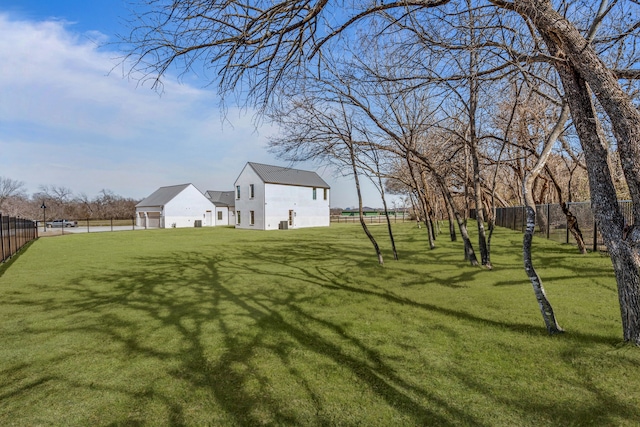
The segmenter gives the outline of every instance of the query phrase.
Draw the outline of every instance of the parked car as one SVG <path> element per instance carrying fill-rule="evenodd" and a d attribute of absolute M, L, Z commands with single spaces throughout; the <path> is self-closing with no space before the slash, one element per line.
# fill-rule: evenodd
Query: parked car
<path fill-rule="evenodd" d="M 62 219 L 58 219 L 46 223 L 46 226 L 50 228 L 55 227 L 76 227 L 77 225 L 77 221 L 71 221 Z"/>

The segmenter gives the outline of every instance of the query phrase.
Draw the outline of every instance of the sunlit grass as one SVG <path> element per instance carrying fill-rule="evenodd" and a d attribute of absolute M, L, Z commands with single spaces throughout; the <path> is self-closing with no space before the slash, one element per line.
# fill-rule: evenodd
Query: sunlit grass
<path fill-rule="evenodd" d="M 385 251 L 385 266 L 379 266 L 370 244 L 356 224 L 319 229 L 261 232 L 221 228 L 179 229 L 74 235 L 38 240 L 0 272 L 0 425 L 624 425 L 636 425 L 640 419 L 640 349 L 621 345 L 620 317 L 610 259 L 599 254 L 579 255 L 574 247 L 536 239 L 534 259 L 560 323 L 568 331 L 561 336 L 547 337 L 533 292 L 521 265 L 521 234 L 499 229 L 492 243 L 493 272 L 471 267 L 463 261 L 461 244 L 439 235 L 436 250 L 430 252 L 424 230 L 407 223 L 395 225 L 400 261 L 393 261 L 383 226 L 371 227 Z"/>

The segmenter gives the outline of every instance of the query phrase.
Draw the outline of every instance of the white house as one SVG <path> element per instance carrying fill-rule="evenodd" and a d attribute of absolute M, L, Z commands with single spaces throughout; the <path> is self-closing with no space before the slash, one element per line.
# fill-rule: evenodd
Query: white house
<path fill-rule="evenodd" d="M 136 225 L 142 227 L 176 228 L 200 226 L 214 226 L 213 216 L 214 204 L 192 184 L 182 184 L 173 186 L 161 187 L 136 205 Z"/>
<path fill-rule="evenodd" d="M 296 228 L 326 226 L 330 226 L 330 186 L 315 172 L 249 162 L 245 166 L 235 182 L 235 207 L 236 213 L 235 220 L 236 228 L 270 230 L 282 228 Z"/>
<path fill-rule="evenodd" d="M 234 191 L 206 191 L 205 195 L 211 202 L 215 206 L 214 225 L 235 225 L 235 204 Z"/>

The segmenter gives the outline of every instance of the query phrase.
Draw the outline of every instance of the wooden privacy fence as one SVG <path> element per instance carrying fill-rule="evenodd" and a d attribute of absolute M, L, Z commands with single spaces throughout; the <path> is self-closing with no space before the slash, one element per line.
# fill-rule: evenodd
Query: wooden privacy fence
<path fill-rule="evenodd" d="M 536 236 L 542 237 L 563 243 L 575 243 L 568 229 L 566 217 L 559 204 L 536 205 Z M 601 250 L 606 250 L 594 218 L 590 202 L 581 202 L 577 203 L 568 203 L 568 208 L 577 219 L 586 246 L 594 251 Z M 525 207 L 520 206 L 516 207 L 496 208 L 496 225 L 524 232 L 526 227 L 526 220 Z M 627 224 L 632 224 L 632 201 L 618 201 L 619 205 Z"/>
<path fill-rule="evenodd" d="M 35 221 L 19 218 L 7 216 L 0 214 L 0 247 L 1 257 L 0 262 L 4 262 L 10 258 L 20 250 L 25 245 L 38 237 L 36 223 Z"/>

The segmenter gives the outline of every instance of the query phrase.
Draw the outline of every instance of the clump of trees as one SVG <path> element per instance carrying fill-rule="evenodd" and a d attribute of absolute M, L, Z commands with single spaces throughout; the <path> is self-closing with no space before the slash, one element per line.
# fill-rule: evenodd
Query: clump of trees
<path fill-rule="evenodd" d="M 4 215 L 40 220 L 43 216 L 42 204 L 46 206 L 46 218 L 77 219 L 129 219 L 135 216 L 135 205 L 140 201 L 120 196 L 109 190 L 103 188 L 97 196 L 90 197 L 83 193 L 75 195 L 70 188 L 62 186 L 41 186 L 38 191 L 30 195 L 27 192 L 23 182 L 6 177 L 0 177 L 0 212 Z"/>
<path fill-rule="evenodd" d="M 129 67 L 159 87 L 167 70 L 177 67 L 186 72 L 200 66 L 213 74 L 222 94 L 239 94 L 282 128 L 282 134 L 272 140 L 272 149 L 288 160 L 317 159 L 333 162 L 355 177 L 369 177 L 381 187 L 404 188 L 427 225 L 431 248 L 435 247 L 436 231 L 431 220 L 436 211 L 445 212 L 463 240 L 464 255 L 471 263 L 493 268 L 490 245 L 494 208 L 499 205 L 540 203 L 556 200 L 564 205 L 569 224 L 572 213 L 566 203 L 578 197 L 590 197 L 598 226 L 609 252 L 617 280 L 624 340 L 640 346 L 640 112 L 637 108 L 640 4 L 635 0 L 566 1 L 536 0 L 430 0 L 386 2 L 282 1 L 213 1 L 179 0 L 171 2 L 144 0 L 127 42 Z M 525 264 L 549 332 L 560 332 L 530 258 L 532 247 L 526 235 L 523 247 Z M 633 200 L 633 221 L 626 223 L 617 202 L 621 194 Z M 467 228 L 472 212 L 479 240 L 471 242 Z M 527 209 L 529 225 L 536 227 L 535 209 Z M 372 239 L 380 264 L 382 260 L 377 243 Z"/>

